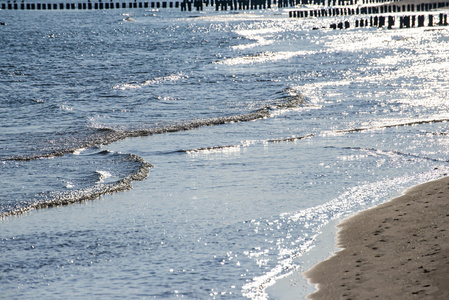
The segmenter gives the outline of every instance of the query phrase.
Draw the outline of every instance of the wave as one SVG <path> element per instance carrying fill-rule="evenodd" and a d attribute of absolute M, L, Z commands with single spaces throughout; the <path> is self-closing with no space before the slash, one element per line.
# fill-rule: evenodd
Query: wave
<path fill-rule="evenodd" d="M 240 57 L 230 58 L 223 60 L 214 62 L 215 64 L 219 64 L 232 66 L 237 65 L 242 65 L 260 63 L 277 61 L 282 60 L 286 60 L 298 56 L 303 56 L 311 54 L 315 52 L 307 51 L 283 51 L 279 52 L 265 52 L 254 55 L 249 55 Z"/>
<path fill-rule="evenodd" d="M 210 153 L 215 152 L 219 152 L 232 150 L 235 151 L 245 147 L 259 143 L 265 144 L 269 143 L 292 142 L 308 138 L 315 136 L 315 134 L 309 134 L 302 136 L 296 136 L 287 138 L 271 139 L 255 141 L 245 141 L 238 145 L 223 145 L 199 148 L 177 150 L 173 152 L 180 153 L 189 153 L 187 154 L 202 152 L 206 152 Z"/>
<path fill-rule="evenodd" d="M 121 84 L 114 86 L 113 89 L 125 90 L 130 89 L 134 89 L 141 88 L 147 86 L 159 84 L 166 82 L 174 82 L 183 79 L 189 78 L 189 76 L 185 74 L 181 73 L 176 73 L 178 74 L 173 74 L 166 76 L 161 77 L 157 77 L 152 79 L 141 82 L 137 82 Z"/>
<path fill-rule="evenodd" d="M 375 148 L 355 147 L 341 147 L 341 149 L 348 149 L 355 150 L 368 151 L 375 152 L 373 153 L 389 156 L 396 155 L 400 156 L 409 157 L 421 160 L 426 160 L 436 162 L 449 162 L 449 160 L 434 158 L 426 156 L 416 155 L 418 154 L 407 153 L 399 151 L 393 150 L 384 150 Z M 336 148 L 338 147 L 332 146 L 328 146 L 325 148 Z"/>
<path fill-rule="evenodd" d="M 108 171 L 96 170 L 96 172 L 98 175 L 98 182 L 101 183 L 108 179 L 112 177 L 112 174 L 109 172 Z"/>
<path fill-rule="evenodd" d="M 380 129 L 384 129 L 396 127 L 401 127 L 417 125 L 436 123 L 440 123 L 447 122 L 449 121 L 449 118 L 444 118 L 440 119 L 434 119 L 420 120 L 401 123 L 395 123 L 369 127 L 353 128 L 350 129 L 340 130 L 335 131 L 335 133 L 348 133 L 364 131 L 371 130 Z"/>
<path fill-rule="evenodd" d="M 54 174 L 59 172 L 64 163 L 73 163 L 80 160 L 86 162 L 100 160 L 104 157 L 109 158 L 111 152 L 107 150 L 102 150 L 98 147 L 128 138 L 191 130 L 202 127 L 220 125 L 230 123 L 247 122 L 270 117 L 274 111 L 289 109 L 297 107 L 306 103 L 305 97 L 291 89 L 287 89 L 281 92 L 286 95 L 267 106 L 245 114 L 227 116 L 204 119 L 198 119 L 171 124 L 165 126 L 122 130 L 98 126 L 87 135 L 82 137 L 72 137 L 66 140 L 60 140 L 52 143 L 54 148 L 41 149 L 37 154 L 12 156 L 0 159 L 4 165 L 8 162 L 23 163 L 24 170 L 30 169 L 32 174 L 36 173 L 37 166 L 48 169 Z M 135 180 L 142 180 L 147 177 L 152 166 L 141 158 L 132 154 L 125 155 L 127 161 L 139 164 L 137 168 L 126 169 L 126 175 L 117 177 L 112 174 L 115 170 L 108 170 L 101 167 L 91 171 L 82 168 L 80 170 L 70 165 L 73 169 L 69 171 L 88 183 L 79 184 L 70 178 L 63 181 L 63 189 L 54 182 L 56 178 L 50 176 L 48 184 L 40 185 L 34 189 L 52 189 L 52 192 L 40 193 L 31 191 L 29 195 L 37 195 L 30 200 L 30 196 L 20 195 L 14 199 L 9 199 L 0 210 L 0 217 L 18 215 L 31 210 L 75 203 L 95 199 L 103 195 L 131 189 L 131 182 Z M 235 149 L 243 145 L 210 147 L 202 149 L 180 150 L 182 152 L 214 151 L 226 148 Z M 11 185 L 9 195 L 13 195 L 15 191 Z M 10 169 L 12 176 L 19 176 Z M 301 139 L 301 136 L 288 139 Z M 56 181 L 65 176 L 61 174 Z M 57 157 L 59 161 L 52 161 Z M 20 174 L 17 181 L 21 181 Z M 274 139 L 267 142 L 275 142 Z"/>
<path fill-rule="evenodd" d="M 245 114 L 227 116 L 204 119 L 198 119 L 171 124 L 165 126 L 122 130 L 104 127 L 93 128 L 89 135 L 82 137 L 72 137 L 72 140 L 60 140 L 53 145 L 59 145 L 46 151 L 42 149 L 39 153 L 28 155 L 22 155 L 2 158 L 2 162 L 14 161 L 26 163 L 25 168 L 34 161 L 39 161 L 45 165 L 51 162 L 42 162 L 47 159 L 58 158 L 66 159 L 68 154 L 70 159 L 76 159 L 76 157 L 83 156 L 82 160 L 86 160 L 88 156 L 98 160 L 100 156 L 107 156 L 111 153 L 107 150 L 100 150 L 92 151 L 93 147 L 97 150 L 100 145 L 105 145 L 128 138 L 191 130 L 201 127 L 220 125 L 230 123 L 247 122 L 270 117 L 272 111 L 296 107 L 305 103 L 305 98 L 301 95 L 292 91 L 288 91 L 287 95 L 270 105 Z M 63 187 L 71 191 L 57 191 L 38 196 L 33 199 L 12 199 L 12 204 L 0 210 L 0 217 L 20 214 L 30 210 L 50 207 L 91 200 L 103 195 L 130 189 L 132 180 L 142 180 L 146 178 L 152 165 L 135 155 L 129 154 L 127 160 L 139 163 L 139 169 L 131 171 L 123 178 L 117 180 L 108 169 L 95 169 L 89 179 L 84 178 L 88 172 L 78 175 L 90 182 L 90 186 L 76 189 L 76 184 L 71 180 L 66 180 Z M 57 172 L 57 167 L 53 166 Z"/>
<path fill-rule="evenodd" d="M 179 124 L 173 124 L 168 126 L 143 129 L 118 131 L 111 129 L 102 129 L 107 135 L 104 140 L 96 142 L 103 144 L 108 144 L 123 139 L 133 137 L 138 137 L 175 132 L 192 130 L 202 127 L 220 125 L 230 123 L 246 122 L 271 117 L 274 111 L 297 108 L 307 103 L 307 99 L 302 94 L 289 91 L 291 94 L 278 101 L 273 104 L 251 113 L 231 116 L 189 121 Z M 398 127 L 410 126 L 424 124 L 448 122 L 448 118 L 432 119 L 386 124 L 385 125 L 357 128 L 352 128 L 332 131 L 333 134 L 341 134 Z M 243 144 L 239 145 L 218 145 L 193 149 L 180 149 L 173 152 L 195 152 L 217 150 L 222 150 L 228 148 L 236 148 L 246 146 Z M 270 139 L 259 141 L 265 143 L 270 143 L 291 142 L 316 136 L 319 133 L 308 133 L 303 135 L 284 138 Z"/>
<path fill-rule="evenodd" d="M 297 108 L 306 104 L 307 103 L 307 99 L 303 94 L 292 88 L 288 88 L 281 92 L 286 94 L 286 95 L 282 97 L 271 106 L 270 107 L 272 110 L 277 109 L 288 109 Z"/>
<path fill-rule="evenodd" d="M 253 121 L 270 117 L 270 108 L 264 108 L 251 113 L 238 115 L 205 119 L 200 119 L 182 122 L 159 127 L 153 127 L 138 129 L 123 130 L 104 127 L 97 127 L 95 133 L 92 134 L 83 141 L 79 141 L 73 146 L 61 146 L 60 148 L 43 153 L 41 153 L 30 155 L 21 155 L 3 158 L 2 161 L 28 161 L 40 159 L 59 157 L 69 154 L 76 154 L 79 149 L 93 147 L 100 145 L 107 145 L 127 138 L 140 137 L 168 133 L 192 130 L 202 127 L 220 125 L 231 123 L 246 122 Z M 63 145 L 71 143 L 62 142 Z"/>
<path fill-rule="evenodd" d="M 410 122 L 396 123 L 378 126 L 346 129 L 333 131 L 334 134 L 340 134 L 360 132 L 370 130 L 383 129 L 397 127 L 401 127 L 425 124 L 447 122 L 449 119 L 437 119 L 419 120 Z M 249 145 L 247 142 L 243 142 L 238 145 L 221 145 L 206 147 L 191 149 L 184 149 L 173 151 L 176 152 L 188 153 L 222 151 L 229 149 L 233 149 L 235 150 Z M 405 153 L 398 151 L 385 151 L 373 148 L 351 147 L 345 147 L 342 149 L 355 149 L 360 150 L 381 152 L 386 155 L 391 154 L 413 157 L 418 159 L 422 159 L 441 162 L 446 162 L 446 160 L 442 160 L 429 157 L 423 157 L 409 153 Z M 304 135 L 284 138 L 271 139 L 256 141 L 252 141 L 251 145 L 259 142 L 264 144 L 269 143 L 296 142 L 296 141 L 317 136 L 317 133 L 309 133 Z M 449 133 L 434 133 L 432 134 L 445 135 L 449 135 Z M 283 107 L 288 107 L 287 101 Z M 333 148 L 335 146 L 328 146 L 329 148 Z M 292 102 L 293 104 L 297 99 Z"/>
<path fill-rule="evenodd" d="M 293 142 L 299 140 L 305 139 L 308 138 L 313 137 L 316 135 L 311 133 L 312 134 L 307 134 L 303 136 L 299 136 L 297 138 L 296 136 L 288 138 L 270 139 L 267 140 L 268 143 L 274 143 L 289 142 Z"/>
<path fill-rule="evenodd" d="M 94 151 L 91 149 L 86 149 L 90 151 L 81 159 L 86 166 L 80 166 L 78 156 L 83 154 L 77 153 L 65 161 L 56 161 L 54 166 L 51 165 L 52 161 L 43 162 L 51 172 L 55 168 L 54 172 L 62 172 L 55 175 L 58 179 L 72 166 L 78 173 L 70 175 L 75 177 L 80 173 L 77 184 L 70 180 L 64 180 L 64 190 L 58 188 L 53 178 L 45 178 L 53 191 L 36 193 L 32 199 L 27 198 L 23 199 L 7 199 L 11 204 L 3 207 L 0 211 L 0 218 L 22 214 L 31 210 L 66 205 L 96 199 L 106 194 L 110 194 L 131 189 L 133 181 L 140 181 L 144 179 L 148 176 L 150 170 L 153 166 L 140 157 L 133 154 L 120 154 L 111 152 L 106 150 Z M 103 165 L 101 170 L 95 170 L 90 178 L 85 174 L 89 174 L 89 166 L 96 166 L 92 161 L 100 161 L 96 164 Z M 112 165 L 113 169 L 107 170 L 108 165 Z M 13 190 L 8 196 L 16 195 Z M 77 185 L 81 186 L 76 189 L 72 189 Z M 112 172 L 120 174 L 114 176 Z M 40 170 L 40 166 L 36 169 Z M 105 183 L 106 178 L 108 182 Z"/>
<path fill-rule="evenodd" d="M 247 122 L 270 117 L 278 111 L 294 109 L 306 104 L 307 100 L 302 94 L 292 89 L 287 89 L 281 92 L 285 95 L 265 107 L 261 108 L 249 113 L 205 119 L 199 119 L 171 124 L 165 126 L 137 129 L 119 130 L 111 128 L 95 128 L 92 134 L 81 140 L 70 143 L 62 143 L 60 148 L 43 153 L 3 158 L 2 162 L 12 161 L 21 162 L 29 162 L 34 160 L 61 157 L 70 153 L 73 157 L 90 155 L 97 160 L 101 155 L 108 156 L 110 152 L 102 149 L 92 153 L 91 148 L 109 144 L 126 138 L 137 137 L 191 130 L 201 127 L 218 125 L 230 123 Z M 141 158 L 132 154 L 128 154 L 126 159 L 138 164 L 138 168 L 129 169 L 126 174 L 118 179 L 113 177 L 111 171 L 103 168 L 93 170 L 96 180 L 90 186 L 79 188 L 72 181 L 67 180 L 64 186 L 71 191 L 56 192 L 43 195 L 33 202 L 17 207 L 13 207 L 7 211 L 0 211 L 0 217 L 20 214 L 29 210 L 68 204 L 94 199 L 106 194 L 113 193 L 130 189 L 132 180 L 142 180 L 147 177 L 152 166 Z M 291 142 L 316 137 L 319 133 L 312 133 L 283 138 L 274 138 L 257 141 L 245 142 L 235 145 L 222 145 L 192 149 L 186 149 L 174 151 L 186 153 L 223 151 L 230 150 L 235 151 L 241 148 L 257 143 L 272 143 Z M 429 119 L 406 122 L 400 122 L 369 127 L 353 128 L 331 131 L 335 134 L 342 134 L 397 127 L 444 122 L 449 121 L 448 117 L 440 119 Z M 412 154 L 391 152 L 391 154 L 405 155 L 416 157 Z M 359 149 L 363 150 L 378 151 L 377 149 Z M 416 156 L 419 160 L 424 158 Z"/>
<path fill-rule="evenodd" d="M 268 118 L 276 111 L 286 110 L 296 108 L 306 104 L 307 100 L 302 94 L 292 89 L 286 89 L 282 92 L 286 95 L 266 106 L 249 113 L 243 114 L 203 119 L 197 119 L 160 126 L 154 126 L 146 128 L 130 129 L 118 129 L 107 127 L 97 125 L 93 126 L 94 132 L 83 139 L 71 141 L 60 141 L 59 144 L 64 145 L 56 149 L 52 149 L 46 152 L 30 155 L 20 155 L 1 159 L 4 161 L 12 160 L 17 161 L 28 161 L 38 159 L 60 157 L 69 154 L 77 154 L 81 149 L 95 147 L 99 145 L 106 145 L 128 138 L 149 136 L 153 135 L 193 130 L 201 127 L 221 125 L 232 123 L 247 122 Z"/>
<path fill-rule="evenodd" d="M 224 146 L 217 146 L 207 147 L 194 149 L 182 150 L 178 150 L 174 152 L 177 152 L 193 153 L 200 152 L 210 152 L 228 150 L 237 150 L 241 148 L 243 146 L 239 145 L 228 145 Z"/>

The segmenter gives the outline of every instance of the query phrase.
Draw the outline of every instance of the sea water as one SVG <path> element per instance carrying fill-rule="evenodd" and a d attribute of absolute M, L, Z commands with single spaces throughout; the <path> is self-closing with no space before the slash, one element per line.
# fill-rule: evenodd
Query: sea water
<path fill-rule="evenodd" d="M 0 284 L 2 297 L 11 299 L 48 298 L 106 298 L 269 299 L 268 287 L 319 257 L 326 257 L 333 240 L 322 235 L 323 230 L 345 216 L 388 200 L 410 186 L 448 175 L 449 67 L 449 32 L 445 27 L 404 29 L 363 28 L 346 30 L 312 29 L 326 26 L 339 19 L 289 19 L 287 10 L 217 12 L 210 8 L 200 12 L 180 12 L 176 9 L 148 9 L 93 11 L 0 11 L 0 50 L 0 184 Z M 301 299 L 311 289 L 305 281 L 297 297 Z"/>

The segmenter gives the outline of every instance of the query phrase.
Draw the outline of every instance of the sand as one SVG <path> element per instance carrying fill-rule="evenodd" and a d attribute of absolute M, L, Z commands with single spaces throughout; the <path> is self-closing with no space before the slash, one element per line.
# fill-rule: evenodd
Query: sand
<path fill-rule="evenodd" d="M 313 299 L 449 299 L 449 176 L 439 180 L 426 183 L 410 189 L 402 196 L 369 210 L 364 211 L 344 221 L 339 225 L 338 246 L 343 249 L 327 260 L 318 264 L 304 274 L 309 281 L 318 285 L 318 290 L 307 297 Z"/>

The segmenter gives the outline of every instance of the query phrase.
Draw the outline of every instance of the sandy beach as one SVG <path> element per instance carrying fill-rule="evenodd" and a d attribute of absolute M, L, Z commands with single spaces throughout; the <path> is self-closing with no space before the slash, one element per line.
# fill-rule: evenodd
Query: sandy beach
<path fill-rule="evenodd" d="M 307 297 L 311 299 L 449 299 L 449 242 L 448 238 L 449 226 L 449 176 L 439 180 L 426 183 L 410 189 L 403 195 L 377 207 L 362 212 L 344 221 L 339 225 L 338 246 L 343 249 L 327 260 L 318 264 L 304 274 L 311 283 L 318 284 L 318 290 Z"/>

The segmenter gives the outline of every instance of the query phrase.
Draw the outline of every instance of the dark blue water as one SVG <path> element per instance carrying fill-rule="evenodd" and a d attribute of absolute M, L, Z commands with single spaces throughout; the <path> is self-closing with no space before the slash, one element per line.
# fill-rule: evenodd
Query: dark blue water
<path fill-rule="evenodd" d="M 446 175 L 448 158 L 448 32 L 445 28 L 398 30 L 361 29 L 344 31 L 314 30 L 314 20 L 287 19 L 287 11 L 275 10 L 236 13 L 212 11 L 182 13 L 174 9 L 157 10 L 71 11 L 0 11 L 0 20 L 8 24 L 0 27 L 0 157 L 1 161 L 0 190 L 0 285 L 7 298 L 151 298 L 268 298 L 266 288 L 304 264 L 303 254 L 328 252 L 316 246 L 316 240 L 327 223 L 384 201 L 415 184 Z M 304 294 L 312 288 L 303 283 Z"/>

